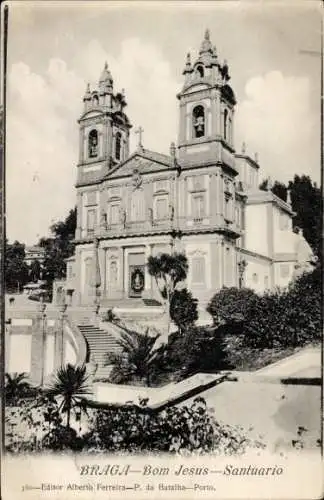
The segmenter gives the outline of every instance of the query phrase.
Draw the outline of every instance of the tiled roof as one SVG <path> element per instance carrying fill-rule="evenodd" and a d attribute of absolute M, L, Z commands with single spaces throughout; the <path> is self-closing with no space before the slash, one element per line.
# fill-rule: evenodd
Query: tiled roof
<path fill-rule="evenodd" d="M 118 165 L 112 170 L 107 174 L 106 178 L 114 178 L 128 176 L 132 176 L 134 169 L 138 169 L 141 174 L 146 173 L 157 172 L 163 170 L 169 169 L 173 166 L 171 157 L 160 153 L 155 152 L 145 149 L 139 150 L 134 153 L 126 160 L 122 163 Z"/>

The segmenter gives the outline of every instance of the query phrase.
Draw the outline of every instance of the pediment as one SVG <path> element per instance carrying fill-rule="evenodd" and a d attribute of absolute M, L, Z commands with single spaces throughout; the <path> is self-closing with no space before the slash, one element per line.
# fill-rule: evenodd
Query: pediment
<path fill-rule="evenodd" d="M 163 170 L 169 170 L 172 166 L 171 162 L 171 158 L 161 154 L 147 151 L 141 153 L 136 152 L 132 155 L 125 161 L 117 166 L 107 174 L 106 178 L 132 177 L 136 171 L 141 175 L 150 173 L 159 172 Z"/>

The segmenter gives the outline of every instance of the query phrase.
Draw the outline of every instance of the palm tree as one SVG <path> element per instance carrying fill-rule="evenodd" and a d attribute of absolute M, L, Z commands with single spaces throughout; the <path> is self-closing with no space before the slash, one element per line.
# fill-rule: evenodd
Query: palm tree
<path fill-rule="evenodd" d="M 119 327 L 123 329 L 117 342 L 122 348 L 122 352 L 118 353 L 108 353 L 106 359 L 106 365 L 110 364 L 114 364 L 110 377 L 113 382 L 122 383 L 135 378 L 145 379 L 147 385 L 150 386 L 150 374 L 152 366 L 160 350 L 154 347 L 156 342 L 160 335 L 158 332 L 155 336 L 149 335 L 149 328 L 146 329 L 144 334 L 127 328 L 124 325 Z"/>
<path fill-rule="evenodd" d="M 7 373 L 5 375 L 5 397 L 6 401 L 11 402 L 17 401 L 20 397 L 26 396 L 30 393 L 32 388 L 27 380 L 27 373 L 15 373 L 11 374 Z"/>
<path fill-rule="evenodd" d="M 90 388 L 86 383 L 88 378 L 86 374 L 86 369 L 85 365 L 79 366 L 75 366 L 68 364 L 58 369 L 55 375 L 51 386 L 45 392 L 50 396 L 62 398 L 62 401 L 59 408 L 61 412 L 67 414 L 66 428 L 70 428 L 70 418 L 72 409 L 79 407 L 84 396 L 91 393 Z"/>

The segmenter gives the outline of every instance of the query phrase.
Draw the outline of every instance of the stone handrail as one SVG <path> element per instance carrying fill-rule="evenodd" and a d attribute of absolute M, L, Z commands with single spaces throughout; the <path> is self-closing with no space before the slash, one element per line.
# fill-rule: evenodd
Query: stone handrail
<path fill-rule="evenodd" d="M 71 337 L 71 332 L 74 338 L 71 340 L 75 340 L 74 341 L 77 346 L 77 360 L 76 364 L 81 365 L 85 364 L 86 362 L 88 351 L 88 347 L 85 339 L 83 335 L 76 324 L 68 317 L 66 320 L 66 326 L 67 326 L 66 330 L 70 335 Z"/>

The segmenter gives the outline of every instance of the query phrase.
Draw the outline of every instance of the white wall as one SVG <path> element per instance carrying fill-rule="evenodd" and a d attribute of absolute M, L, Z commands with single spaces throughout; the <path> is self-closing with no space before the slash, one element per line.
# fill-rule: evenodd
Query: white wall
<path fill-rule="evenodd" d="M 66 364 L 71 363 L 69 364 L 75 365 L 77 360 L 76 352 L 74 347 L 72 346 L 71 342 L 67 340 L 65 343 L 65 362 Z"/>
<path fill-rule="evenodd" d="M 274 264 L 274 272 L 275 286 L 282 287 L 287 287 L 290 282 L 292 279 L 294 271 L 294 262 L 279 262 Z"/>
<path fill-rule="evenodd" d="M 247 255 L 245 258 L 247 265 L 245 272 L 245 282 L 244 286 L 252 289 L 259 293 L 263 293 L 266 289 L 271 287 L 270 268 L 270 262 L 253 259 L 249 259 Z"/>
<path fill-rule="evenodd" d="M 15 372 L 20 373 L 24 372 L 29 374 L 31 370 L 31 346 L 32 338 L 31 334 L 16 334 L 12 333 L 10 336 L 9 347 L 9 357 L 8 370 L 10 374 Z"/>
<path fill-rule="evenodd" d="M 245 209 L 245 248 L 250 251 L 263 255 L 268 256 L 270 255 L 270 251 L 268 243 L 268 227 L 269 223 L 267 215 L 267 204 L 257 204 L 255 205 L 247 205 Z"/>
<path fill-rule="evenodd" d="M 46 335 L 45 359 L 45 365 L 44 369 L 45 375 L 47 375 L 51 374 L 54 370 L 55 345 L 55 335 L 52 333 Z"/>
<path fill-rule="evenodd" d="M 295 249 L 295 235 L 292 230 L 292 220 L 290 216 L 286 212 L 282 211 L 279 207 L 273 206 L 273 214 L 274 248 L 274 253 L 293 253 Z M 280 214 L 282 214 L 287 222 L 287 229 L 280 229 Z"/>

